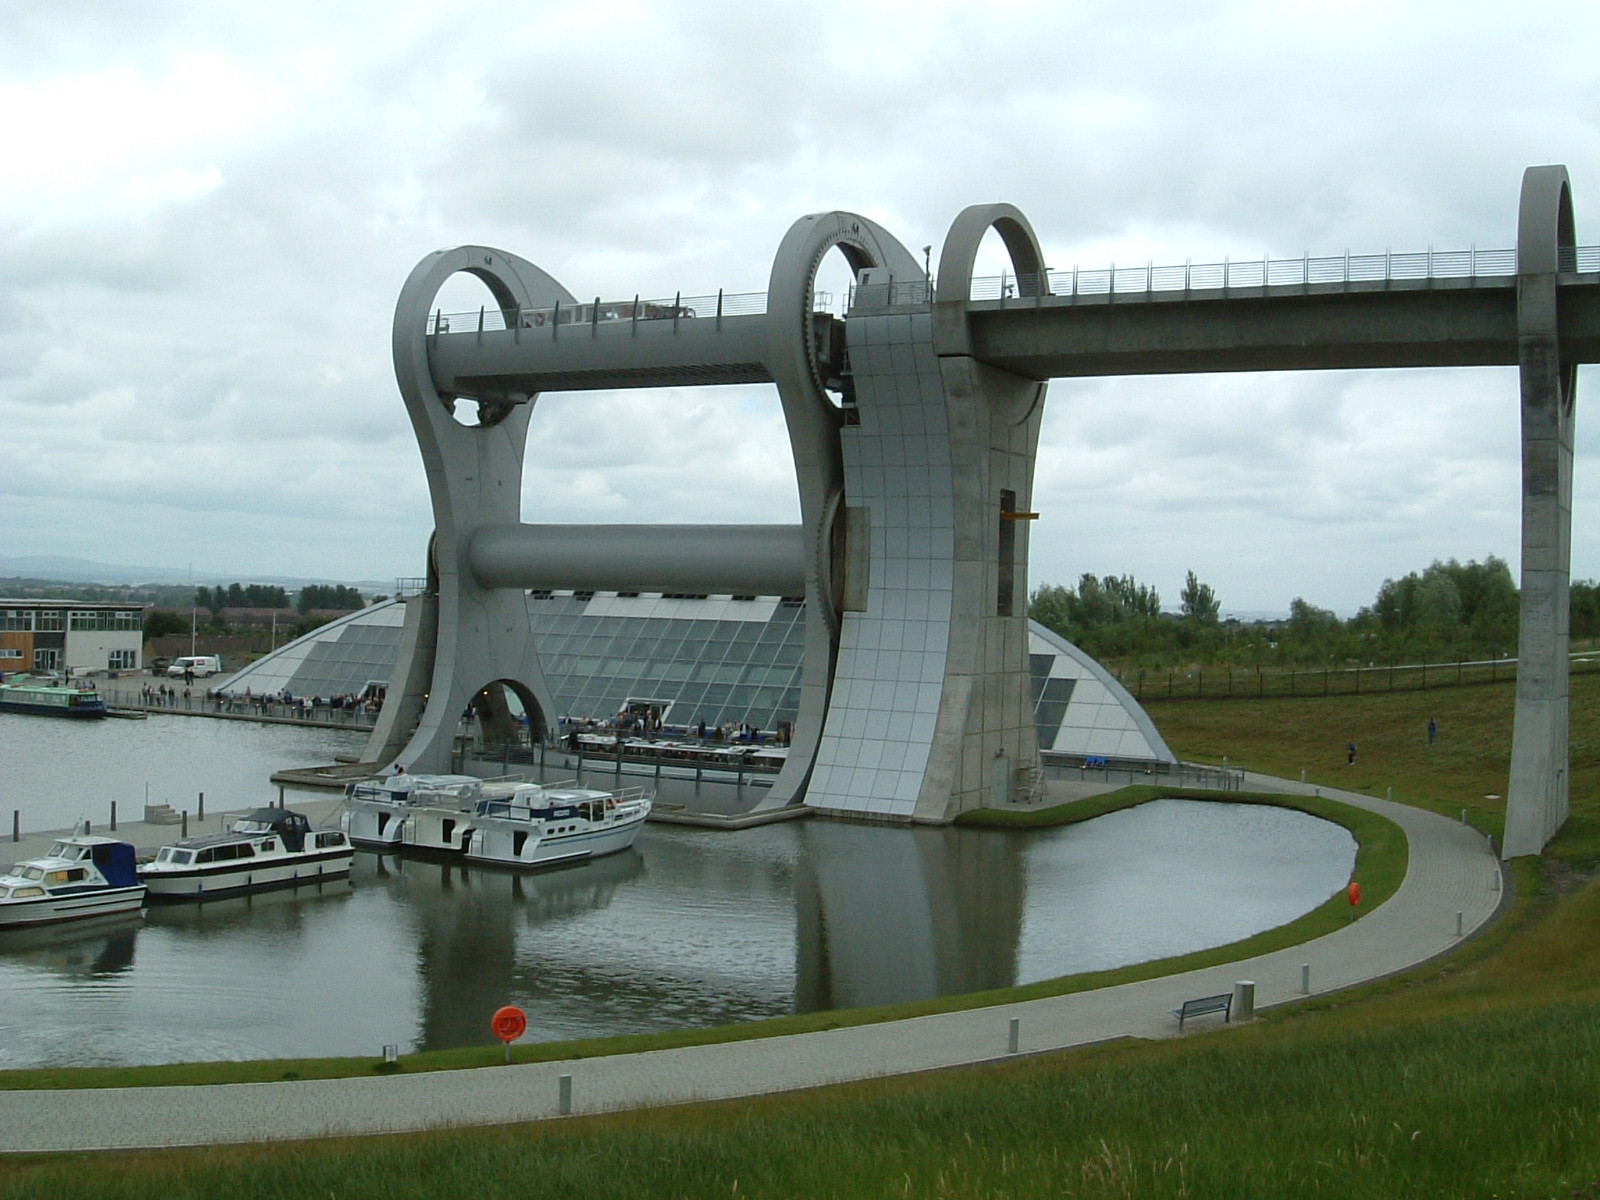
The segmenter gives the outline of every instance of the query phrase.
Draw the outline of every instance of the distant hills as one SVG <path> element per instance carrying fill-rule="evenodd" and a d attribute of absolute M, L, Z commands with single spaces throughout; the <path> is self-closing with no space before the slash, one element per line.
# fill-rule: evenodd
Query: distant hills
<path fill-rule="evenodd" d="M 224 574 L 171 567 L 127 566 L 61 556 L 0 557 L 0 579 L 13 578 L 55 582 L 109 585 L 163 584 L 172 585 L 207 585 L 247 582 L 278 585 L 294 591 L 307 584 L 343 583 L 378 591 L 393 591 L 394 580 L 353 580 L 328 577 L 298 577 L 263 575 L 233 572 Z"/>

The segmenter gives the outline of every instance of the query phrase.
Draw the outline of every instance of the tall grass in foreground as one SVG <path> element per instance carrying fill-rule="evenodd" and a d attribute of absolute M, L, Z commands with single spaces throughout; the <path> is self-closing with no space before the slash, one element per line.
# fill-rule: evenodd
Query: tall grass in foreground
<path fill-rule="evenodd" d="M 798 1096 L 525 1127 L 338 1142 L 119 1156 L 115 1163 L 60 1160 L 12 1167 L 0 1194 L 37 1200 L 104 1195 L 170 1200 L 180 1197 L 412 1197 L 469 1196 L 592 1197 L 1136 1197 L 1567 1196 L 1600 1176 L 1600 1134 L 1591 1064 L 1600 1050 L 1600 1004 L 1589 1003 L 1384 1025 L 1330 1039 L 1307 1022 L 1152 1046 L 1119 1046 L 946 1075 L 847 1087 Z"/>

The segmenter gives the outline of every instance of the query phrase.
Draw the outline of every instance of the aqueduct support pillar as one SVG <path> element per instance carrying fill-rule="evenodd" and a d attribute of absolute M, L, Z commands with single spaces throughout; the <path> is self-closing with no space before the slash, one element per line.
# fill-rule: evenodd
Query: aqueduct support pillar
<path fill-rule="evenodd" d="M 1575 269 L 1575 235 L 1569 178 L 1564 166 L 1529 167 L 1523 178 L 1518 229 L 1518 336 L 1522 445 L 1522 509 L 1521 604 L 1517 693 L 1503 855 L 1507 858 L 1539 853 L 1568 816 L 1569 706 L 1568 675 L 1570 555 L 1576 368 L 1561 357 L 1558 327 L 1558 275 Z"/>

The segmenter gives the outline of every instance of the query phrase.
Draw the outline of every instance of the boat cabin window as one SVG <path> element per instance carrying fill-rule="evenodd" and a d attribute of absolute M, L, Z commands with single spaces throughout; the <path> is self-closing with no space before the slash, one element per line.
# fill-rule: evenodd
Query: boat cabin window
<path fill-rule="evenodd" d="M 59 842 L 54 844 L 49 852 L 48 857 L 65 859 L 71 861 L 86 857 L 88 853 L 87 847 L 77 846 Z"/>
<path fill-rule="evenodd" d="M 35 886 L 16 887 L 11 892 L 12 897 L 17 899 L 26 898 L 41 897 L 45 894 L 42 888 Z"/>
<path fill-rule="evenodd" d="M 34 881 L 41 881 L 45 875 L 40 867 L 20 864 L 15 869 L 14 873 L 21 878 Z"/>
<path fill-rule="evenodd" d="M 324 832 L 317 835 L 316 843 L 319 848 L 340 847 L 345 844 L 345 838 L 343 834 L 338 832 Z"/>
<path fill-rule="evenodd" d="M 76 882 L 83 882 L 87 877 L 87 872 L 82 867 L 50 871 L 44 882 L 51 886 L 58 886 Z"/>
<path fill-rule="evenodd" d="M 157 855 L 156 861 L 161 863 L 186 864 L 194 863 L 195 857 L 195 852 L 188 849 L 182 849 L 168 846 L 161 849 Z"/>
<path fill-rule="evenodd" d="M 202 849 L 196 854 L 195 861 L 202 863 L 230 861 L 242 858 L 254 857 L 254 847 L 248 843 L 227 843 Z"/>

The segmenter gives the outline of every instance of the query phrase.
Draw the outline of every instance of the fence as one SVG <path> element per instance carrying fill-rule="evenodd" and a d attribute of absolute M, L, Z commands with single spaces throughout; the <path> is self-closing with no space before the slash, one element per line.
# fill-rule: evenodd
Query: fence
<path fill-rule="evenodd" d="M 1313 287 L 1435 280 L 1457 287 L 1474 279 L 1509 286 L 1518 272 L 1515 249 L 1465 250 L 1307 256 L 1295 259 L 1245 259 L 1175 265 L 1143 264 L 1045 271 L 1044 276 L 1007 274 L 971 279 L 969 300 L 1042 302 L 1044 297 L 1066 298 L 1280 287 Z M 429 314 L 426 333 L 480 333 L 516 328 L 548 328 L 558 335 L 560 327 L 669 320 L 674 322 L 766 313 L 768 300 L 766 293 L 717 293 L 603 301 L 506 311 L 486 306 L 474 312 Z M 852 287 L 846 307 L 922 306 L 931 301 L 931 280 L 919 277 Z M 1559 267 L 1568 274 L 1600 274 L 1600 246 L 1562 248 Z M 813 311 L 832 311 L 834 297 L 820 291 L 813 296 Z"/>
<path fill-rule="evenodd" d="M 1232 666 L 1161 671 L 1135 670 L 1117 673 L 1118 681 L 1143 705 L 1167 700 L 1280 699 L 1371 694 L 1514 682 L 1517 676 L 1517 659 L 1498 659 L 1340 668 L 1252 669 Z M 1600 655 L 1587 652 L 1569 659 L 1569 673 L 1580 674 L 1600 670 Z"/>
<path fill-rule="evenodd" d="M 191 689 L 191 694 L 185 696 L 179 688 L 172 688 L 164 695 L 144 687 L 126 688 L 105 682 L 99 689 L 109 706 L 115 709 L 138 712 L 256 720 L 274 723 L 290 723 L 370 731 L 376 720 L 376 711 L 363 706 L 343 707 L 299 701 L 289 703 L 263 696 L 235 696 L 207 695 L 203 689 Z"/>

